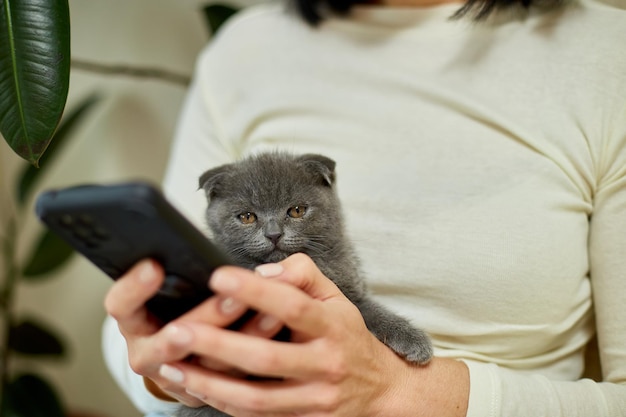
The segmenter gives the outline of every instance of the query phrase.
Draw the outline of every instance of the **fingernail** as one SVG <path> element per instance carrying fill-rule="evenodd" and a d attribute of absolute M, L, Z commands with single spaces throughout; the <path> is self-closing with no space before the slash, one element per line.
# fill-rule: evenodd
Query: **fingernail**
<path fill-rule="evenodd" d="M 164 378 L 172 382 L 177 383 L 182 383 L 184 380 L 184 376 L 183 372 L 176 368 L 169 365 L 163 364 L 159 370 L 159 374 Z"/>
<path fill-rule="evenodd" d="M 187 389 L 186 388 L 186 393 L 192 396 L 201 400 L 205 400 L 207 397 L 206 395 Z"/>
<path fill-rule="evenodd" d="M 211 276 L 210 283 L 211 288 L 217 291 L 227 292 L 231 292 L 236 290 L 240 287 L 240 282 L 238 278 L 231 273 L 226 273 L 220 270 L 218 270 Z"/>
<path fill-rule="evenodd" d="M 220 304 L 220 311 L 225 315 L 231 315 L 237 312 L 242 310 L 243 306 L 243 304 L 230 297 L 226 297 Z"/>
<path fill-rule="evenodd" d="M 273 329 L 279 324 L 279 320 L 275 318 L 276 317 L 270 315 L 266 315 L 259 321 L 258 326 L 260 330 L 265 331 L 269 331 Z"/>
<path fill-rule="evenodd" d="M 284 271 L 284 267 L 282 265 L 274 263 L 267 264 L 263 264 L 256 267 L 255 270 L 257 273 L 263 277 L 272 277 L 280 275 Z"/>
<path fill-rule="evenodd" d="M 138 273 L 138 277 L 140 282 L 148 284 L 154 281 L 156 275 L 154 266 L 152 261 L 145 261 L 141 267 Z"/>
<path fill-rule="evenodd" d="M 191 343 L 193 339 L 193 333 L 186 327 L 174 324 L 170 324 L 166 330 L 169 337 L 176 345 L 182 346 L 187 345 Z"/>

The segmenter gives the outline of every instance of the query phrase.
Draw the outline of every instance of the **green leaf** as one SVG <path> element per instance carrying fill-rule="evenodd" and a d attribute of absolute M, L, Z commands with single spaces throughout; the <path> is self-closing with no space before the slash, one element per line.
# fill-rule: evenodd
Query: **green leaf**
<path fill-rule="evenodd" d="M 211 35 L 215 35 L 221 26 L 233 15 L 240 10 L 229 5 L 221 4 L 211 4 L 204 7 L 203 10 L 207 25 L 211 34 Z"/>
<path fill-rule="evenodd" d="M 68 93 L 70 64 L 70 25 L 68 0 L 1 0 L 0 5 L 0 132 L 11 147 L 17 154 L 36 166 L 41 156 L 47 147 L 62 115 Z"/>
<path fill-rule="evenodd" d="M 4 415 L 8 417 L 65 417 L 66 415 L 60 398 L 51 384 L 41 377 L 33 374 L 23 374 L 10 383 L 6 390 L 7 394 L 5 398 L 5 410 L 2 410 Z"/>
<path fill-rule="evenodd" d="M 19 204 L 24 204 L 37 180 L 47 168 L 49 160 L 59 152 L 76 125 L 78 125 L 91 108 L 100 98 L 97 94 L 93 94 L 84 100 L 67 115 L 64 116 L 47 149 L 40 159 L 39 163 L 40 168 L 30 165 L 26 165 L 19 179 L 17 186 L 17 193 Z"/>
<path fill-rule="evenodd" d="M 61 338 L 57 335 L 45 325 L 38 321 L 31 319 L 26 319 L 15 326 L 11 327 L 9 335 L 9 347 L 16 352 L 27 355 L 48 356 L 55 356 L 60 357 L 64 356 L 66 350 Z"/>
<path fill-rule="evenodd" d="M 22 272 L 23 278 L 31 280 L 45 278 L 48 273 L 58 268 L 67 262 L 74 253 L 73 248 L 63 240 L 55 234 L 47 229 L 42 231 L 36 247 Z"/>

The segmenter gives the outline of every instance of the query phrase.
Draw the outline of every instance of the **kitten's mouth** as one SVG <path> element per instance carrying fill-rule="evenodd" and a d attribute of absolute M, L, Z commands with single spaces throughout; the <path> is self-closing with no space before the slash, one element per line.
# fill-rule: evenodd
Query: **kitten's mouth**
<path fill-rule="evenodd" d="M 275 248 L 267 254 L 264 261 L 267 263 L 272 263 L 279 262 L 287 258 L 287 257 L 291 254 L 282 250 L 277 247 L 273 247 Z"/>

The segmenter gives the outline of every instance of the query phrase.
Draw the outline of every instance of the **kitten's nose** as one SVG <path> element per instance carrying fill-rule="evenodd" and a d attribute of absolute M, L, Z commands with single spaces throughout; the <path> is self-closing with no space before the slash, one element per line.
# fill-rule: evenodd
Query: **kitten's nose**
<path fill-rule="evenodd" d="M 277 244 L 282 235 L 282 233 L 278 232 L 276 233 L 266 233 L 265 236 L 275 245 Z"/>
<path fill-rule="evenodd" d="M 282 235 L 282 230 L 278 224 L 274 221 L 270 221 L 267 225 L 265 229 L 265 237 L 267 238 L 275 245 L 277 244 Z"/>

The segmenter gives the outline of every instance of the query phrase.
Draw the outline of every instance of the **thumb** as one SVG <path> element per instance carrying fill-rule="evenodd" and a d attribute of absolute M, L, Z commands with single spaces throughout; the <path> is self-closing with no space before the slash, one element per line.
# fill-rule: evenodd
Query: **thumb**
<path fill-rule="evenodd" d="M 327 277 L 322 273 L 310 257 L 302 253 L 297 253 L 276 264 L 269 264 L 261 265 L 256 268 L 256 272 L 264 277 L 278 280 L 289 284 L 300 289 L 311 297 L 320 300 L 324 300 L 344 295 L 337 286 Z"/>

